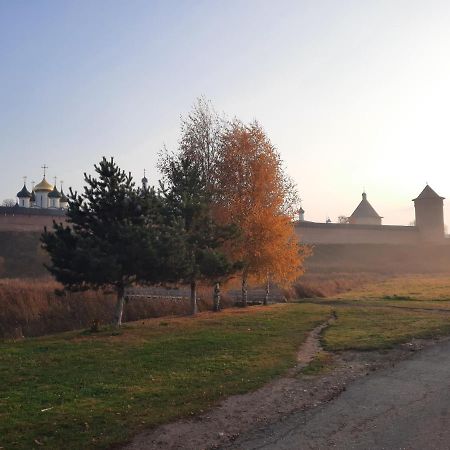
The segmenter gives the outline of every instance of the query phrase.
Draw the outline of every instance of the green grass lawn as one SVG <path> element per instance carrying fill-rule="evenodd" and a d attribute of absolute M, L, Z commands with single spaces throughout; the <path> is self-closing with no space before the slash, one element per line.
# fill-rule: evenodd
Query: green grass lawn
<path fill-rule="evenodd" d="M 218 314 L 203 314 L 196 318 L 174 318 L 148 321 L 126 326 L 121 334 L 115 336 L 107 332 L 96 335 L 69 333 L 17 342 L 0 342 L 0 447 L 7 449 L 29 449 L 33 448 L 74 449 L 104 448 L 127 440 L 139 430 L 197 412 L 231 394 L 244 392 L 257 388 L 294 365 L 296 351 L 309 331 L 328 317 L 329 307 L 291 304 L 229 311 Z"/>
<path fill-rule="evenodd" d="M 363 303 L 356 307 L 337 301 L 331 306 L 304 302 L 224 311 L 220 314 L 204 313 L 196 317 L 153 319 L 126 325 L 119 334 L 106 330 L 97 334 L 74 332 L 16 342 L 0 341 L 0 449 L 77 449 L 106 448 L 126 441 L 141 430 L 204 410 L 231 394 L 243 393 L 257 388 L 294 365 L 296 352 L 310 330 L 328 318 L 332 309 L 336 310 L 337 320 L 321 335 L 325 350 L 336 351 L 349 349 L 366 350 L 387 348 L 415 337 L 431 337 L 450 333 L 450 314 L 393 308 L 382 303 L 377 307 Z M 303 376 L 321 373 L 333 360 L 321 353 L 303 372 Z M 399 304 L 406 301 L 398 300 L 392 303 Z"/>
<path fill-rule="evenodd" d="M 409 275 L 393 277 L 368 283 L 361 287 L 325 300 L 329 302 L 334 300 L 333 308 L 338 312 L 338 320 L 329 327 L 323 334 L 322 341 L 325 348 L 332 351 L 353 349 L 360 350 L 371 350 L 391 347 L 396 344 L 406 342 L 413 338 L 428 338 L 450 334 L 450 277 L 446 275 Z M 420 311 L 424 308 L 439 310 L 449 310 L 447 313 Z M 345 306 L 350 303 L 358 307 Z"/>
<path fill-rule="evenodd" d="M 330 351 L 351 350 L 370 350 L 391 348 L 393 345 L 407 342 L 413 338 L 430 338 L 450 334 L 450 314 L 440 314 L 433 312 L 413 311 L 399 308 L 379 307 L 357 307 L 341 306 L 336 309 L 338 317 L 324 332 L 322 336 L 322 343 L 325 349 Z"/>

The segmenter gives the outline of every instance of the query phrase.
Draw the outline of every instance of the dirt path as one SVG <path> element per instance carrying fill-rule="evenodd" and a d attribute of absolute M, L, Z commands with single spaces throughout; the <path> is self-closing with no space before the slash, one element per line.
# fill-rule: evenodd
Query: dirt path
<path fill-rule="evenodd" d="M 297 354 L 297 364 L 293 371 L 298 373 L 301 369 L 307 366 L 315 357 L 319 352 L 323 351 L 320 342 L 320 335 L 324 329 L 328 327 L 331 323 L 335 321 L 335 316 L 333 316 L 325 322 L 318 326 L 310 332 L 307 338 L 300 348 Z"/>
<path fill-rule="evenodd" d="M 348 383 L 361 376 L 366 375 L 372 370 L 389 365 L 411 353 L 418 346 L 412 345 L 403 347 L 388 353 L 371 352 L 367 353 L 349 352 L 333 356 L 333 371 L 319 376 L 298 376 L 302 370 L 321 350 L 319 338 L 322 331 L 333 319 L 332 318 L 312 331 L 299 351 L 297 358 L 298 364 L 283 377 L 276 380 L 251 393 L 229 397 L 216 407 L 191 419 L 179 420 L 140 434 L 124 449 L 129 450 L 172 449 L 197 450 L 217 448 L 234 441 L 241 434 L 278 421 L 282 418 L 297 411 L 308 410 L 329 401 L 345 390 Z"/>

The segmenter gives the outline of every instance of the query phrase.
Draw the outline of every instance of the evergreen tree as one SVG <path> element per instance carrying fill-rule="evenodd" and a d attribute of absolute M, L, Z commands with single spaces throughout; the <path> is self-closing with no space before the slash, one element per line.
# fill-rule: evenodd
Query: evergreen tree
<path fill-rule="evenodd" d="M 51 263 L 47 268 L 68 290 L 77 290 L 105 288 L 115 288 L 117 295 L 115 322 L 117 326 L 121 325 L 124 303 L 125 288 L 136 282 L 145 283 L 161 281 L 165 270 L 164 264 L 171 266 L 177 259 L 171 250 L 175 235 L 165 223 L 161 200 L 152 189 L 140 189 L 135 187 L 131 174 L 127 174 L 117 166 L 113 159 L 103 158 L 99 164 L 94 166 L 99 178 L 84 174 L 86 184 L 83 194 L 79 195 L 70 190 L 66 225 L 54 223 L 52 231 L 45 230 L 41 238 L 44 248 L 50 253 Z"/>
<path fill-rule="evenodd" d="M 234 225 L 220 226 L 213 220 L 211 212 L 211 194 L 209 190 L 201 168 L 193 159 L 182 154 L 169 158 L 165 157 L 164 163 L 160 165 L 164 178 L 161 186 L 169 216 L 174 218 L 179 227 L 179 238 L 183 243 L 180 247 L 180 254 L 177 265 L 172 267 L 172 277 L 190 284 L 192 315 L 197 313 L 197 285 L 200 280 L 206 280 L 217 283 L 222 278 L 227 276 L 237 270 L 238 264 L 232 262 L 225 255 L 222 249 L 224 243 L 236 236 L 237 232 Z"/>

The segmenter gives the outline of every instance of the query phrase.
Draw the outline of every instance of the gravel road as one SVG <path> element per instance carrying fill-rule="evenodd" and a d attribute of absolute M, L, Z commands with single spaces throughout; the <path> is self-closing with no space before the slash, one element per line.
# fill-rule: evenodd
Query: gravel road
<path fill-rule="evenodd" d="M 396 366 L 373 373 L 350 384 L 345 392 L 329 403 L 304 412 L 294 413 L 276 423 L 240 436 L 234 443 L 222 448 L 243 450 L 264 449 L 288 450 L 335 449 L 349 450 L 354 449 L 374 450 L 378 449 L 437 450 L 450 450 L 450 341 L 446 340 L 419 352 L 413 358 L 399 362 Z"/>

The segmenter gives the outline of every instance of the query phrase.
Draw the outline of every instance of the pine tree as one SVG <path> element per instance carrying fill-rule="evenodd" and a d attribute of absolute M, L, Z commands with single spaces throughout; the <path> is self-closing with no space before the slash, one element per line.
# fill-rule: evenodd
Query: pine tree
<path fill-rule="evenodd" d="M 125 288 L 136 282 L 145 283 L 161 281 L 165 270 L 164 264 L 170 264 L 175 258 L 172 245 L 174 235 L 164 223 L 161 200 L 152 189 L 140 189 L 136 188 L 131 176 L 119 168 L 112 158 L 108 160 L 104 158 L 94 168 L 99 178 L 84 174 L 85 182 L 84 192 L 80 195 L 70 190 L 66 225 L 54 223 L 52 231 L 45 230 L 41 238 L 44 248 L 50 253 L 51 263 L 47 268 L 68 290 L 79 290 L 105 288 L 115 288 L 117 295 L 115 315 L 115 324 L 120 327 L 122 320 Z"/>
<path fill-rule="evenodd" d="M 173 221 L 178 224 L 179 238 L 183 243 L 180 247 L 180 254 L 178 260 L 178 265 L 173 267 L 172 276 L 190 285 L 191 295 L 191 308 L 192 314 L 197 314 L 197 286 L 199 281 L 206 280 L 216 283 L 236 270 L 239 265 L 228 259 L 222 249 L 224 243 L 235 237 L 237 232 L 233 225 L 221 226 L 212 219 L 210 193 L 205 179 L 202 175 L 202 168 L 192 159 L 180 153 L 178 156 L 166 157 L 160 168 L 164 177 L 161 186 L 169 216 L 174 217 Z"/>

